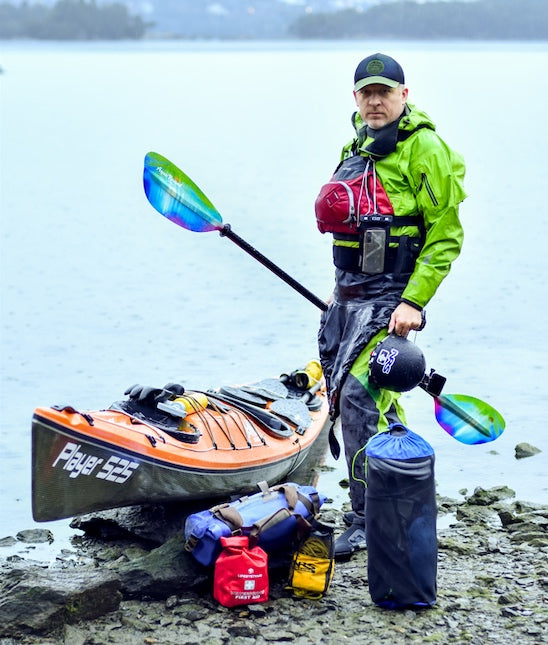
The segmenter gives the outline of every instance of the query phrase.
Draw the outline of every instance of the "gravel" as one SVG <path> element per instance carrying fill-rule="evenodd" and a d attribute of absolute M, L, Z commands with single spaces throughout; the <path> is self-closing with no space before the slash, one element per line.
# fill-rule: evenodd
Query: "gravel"
<path fill-rule="evenodd" d="M 15 592 L 13 587 L 0 593 L 0 620 L 4 626 L 0 645 L 66 643 L 72 645 L 184 643 L 188 645 L 279 643 L 307 644 L 357 642 L 395 645 L 416 643 L 485 645 L 511 642 L 537 645 L 548 642 L 548 506 L 512 500 L 513 492 L 503 487 L 477 490 L 463 501 L 438 497 L 440 520 L 438 534 L 438 592 L 436 605 L 427 609 L 385 610 L 372 604 L 367 585 L 367 550 L 360 551 L 348 562 L 337 562 L 331 588 L 321 600 L 310 600 L 294 597 L 285 585 L 287 571 L 283 566 L 272 570 L 269 602 L 229 609 L 219 605 L 211 595 L 211 576 L 198 576 L 189 583 L 166 586 L 165 571 L 162 580 L 162 598 L 126 590 L 123 580 L 116 608 L 93 618 L 66 620 L 37 632 L 14 622 L 9 627 L 1 612 Z M 68 576 L 82 575 L 91 568 L 114 577 L 150 552 L 150 547 L 129 540 L 109 543 L 95 537 L 80 541 L 76 551 L 62 555 L 56 565 Z M 339 530 L 343 531 L 342 514 L 345 509 L 325 508 L 323 518 L 336 522 Z M 19 559 L 2 560 L 3 573 L 12 572 L 23 563 Z M 155 550 L 172 559 L 176 557 L 164 548 Z M 23 539 L 32 541 L 33 536 L 26 531 Z"/>

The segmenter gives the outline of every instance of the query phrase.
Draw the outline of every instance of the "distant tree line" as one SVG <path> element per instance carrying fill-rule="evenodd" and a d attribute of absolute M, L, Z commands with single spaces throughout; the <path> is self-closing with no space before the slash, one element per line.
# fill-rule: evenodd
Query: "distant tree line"
<path fill-rule="evenodd" d="M 290 37 L 304 39 L 331 39 L 375 37 L 426 40 L 436 39 L 519 40 L 548 40 L 548 0 L 434 0 L 394 0 L 393 2 L 375 5 L 366 10 L 347 9 L 336 12 L 308 13 L 292 22 L 294 13 L 281 13 L 279 8 L 268 15 L 268 26 L 272 27 L 274 15 L 278 18 L 276 37 Z M 137 39 L 143 38 L 153 25 L 144 21 L 142 17 L 131 14 L 122 0 L 115 0 L 107 5 L 104 0 L 59 0 L 52 6 L 26 0 L 21 4 L 16 5 L 0 0 L 0 40 L 21 38 L 62 40 Z M 206 13 L 205 3 L 194 0 L 171 0 L 166 6 L 157 0 L 157 16 L 169 19 L 172 33 L 185 37 L 222 38 L 225 31 L 219 32 L 219 22 Z M 257 21 L 252 29 L 248 22 L 244 25 L 239 14 L 223 16 L 224 23 L 230 24 L 230 38 L 260 38 L 265 24 Z M 192 31 L 177 32 L 177 26 L 196 27 Z M 285 9 L 298 6 L 284 4 Z"/>
<path fill-rule="evenodd" d="M 131 15 L 125 5 L 117 3 L 97 5 L 96 0 L 59 0 L 56 4 L 50 7 L 40 4 L 29 4 L 25 2 L 17 6 L 6 3 L 0 3 L 0 39 L 10 39 L 23 38 L 61 40 L 138 39 L 142 38 L 148 25 L 139 17 Z"/>
<path fill-rule="evenodd" d="M 503 39 L 543 40 L 548 38 L 548 0 L 477 0 L 473 2 L 424 2 L 398 1 L 371 7 L 367 11 L 345 10 L 334 13 L 308 14 L 300 18 L 290 26 L 290 35 L 300 38 L 318 38 L 322 39 L 376 37 L 416 39 Z"/>

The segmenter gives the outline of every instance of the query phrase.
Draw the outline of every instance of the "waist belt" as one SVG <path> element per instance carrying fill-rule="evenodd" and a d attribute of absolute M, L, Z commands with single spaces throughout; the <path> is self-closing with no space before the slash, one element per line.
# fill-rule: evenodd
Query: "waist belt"
<path fill-rule="evenodd" d="M 392 273 L 397 274 L 412 273 L 422 245 L 418 242 L 418 238 L 407 238 L 406 242 L 400 244 L 394 248 L 390 247 L 385 256 L 384 270 L 383 273 Z M 333 257 L 334 265 L 338 268 L 348 271 L 361 273 L 361 253 L 360 248 L 344 246 L 333 246 Z M 415 239 L 415 243 L 410 241 Z"/>
<path fill-rule="evenodd" d="M 424 242 L 424 225 L 422 219 L 418 216 L 395 217 L 392 226 L 397 222 L 397 226 L 417 226 L 421 235 L 417 237 L 407 235 L 399 236 L 388 236 L 387 243 L 393 245 L 386 248 L 383 273 L 403 274 L 412 272 L 414 268 L 416 259 L 420 252 Z M 363 237 L 359 234 L 334 233 L 333 260 L 336 267 L 348 271 L 362 273 L 363 259 Z"/>

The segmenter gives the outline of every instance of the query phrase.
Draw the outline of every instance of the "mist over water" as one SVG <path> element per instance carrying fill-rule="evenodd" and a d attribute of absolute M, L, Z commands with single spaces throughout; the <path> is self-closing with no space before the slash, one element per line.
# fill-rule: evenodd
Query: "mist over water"
<path fill-rule="evenodd" d="M 419 389 L 405 395 L 409 426 L 435 447 L 438 493 L 457 497 L 462 489 L 509 484 L 521 499 L 546 503 L 548 353 L 544 338 L 547 256 L 545 248 L 545 153 L 548 137 L 544 124 L 547 89 L 540 81 L 548 64 L 547 43 L 414 43 L 380 41 L 340 43 L 206 43 L 64 44 L 4 43 L 0 52 L 1 150 L 1 351 L 0 484 L 2 537 L 33 526 L 30 505 L 30 421 L 35 406 L 67 403 L 84 410 L 106 407 L 134 383 L 158 386 L 173 380 L 197 389 L 244 382 L 291 371 L 317 356 L 316 337 L 320 311 L 229 241 L 215 233 L 199 234 L 180 229 L 151 209 L 142 190 L 142 166 L 146 152 L 158 151 L 184 170 L 211 199 L 233 230 L 323 299 L 333 287 L 330 240 L 316 230 L 313 205 L 320 186 L 331 177 L 342 144 L 351 138 L 352 80 L 356 64 L 369 53 L 381 50 L 399 59 L 406 72 L 411 102 L 430 113 L 443 137 L 466 158 L 468 198 L 461 207 L 466 239 L 463 252 L 427 310 L 428 325 L 417 337 L 429 365 L 448 378 L 444 392 L 469 394 L 488 401 L 503 413 L 508 429 L 495 443 L 469 447 L 452 440 L 435 422 L 432 399 Z M 321 476 L 319 487 L 340 502 L 347 498 L 336 482 L 346 476 L 345 465 L 326 458 L 337 470 Z M 527 441 L 543 451 L 531 459 L 515 460 L 514 445 Z M 66 530 L 69 520 L 43 525 L 55 531 Z"/>

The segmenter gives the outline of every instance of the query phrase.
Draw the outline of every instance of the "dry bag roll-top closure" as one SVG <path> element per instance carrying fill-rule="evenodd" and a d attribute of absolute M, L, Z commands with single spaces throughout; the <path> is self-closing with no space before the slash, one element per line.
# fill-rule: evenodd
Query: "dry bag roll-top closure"
<path fill-rule="evenodd" d="M 368 556 L 368 582 L 371 599 L 378 605 L 389 608 L 398 608 L 408 606 L 430 606 L 436 601 L 437 549 L 436 522 L 437 510 L 435 495 L 434 466 L 434 449 L 421 437 L 400 424 L 393 424 L 387 432 L 378 433 L 368 443 L 366 448 L 367 468 L 367 502 L 366 525 Z"/>

